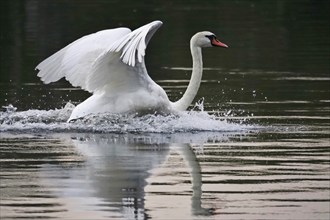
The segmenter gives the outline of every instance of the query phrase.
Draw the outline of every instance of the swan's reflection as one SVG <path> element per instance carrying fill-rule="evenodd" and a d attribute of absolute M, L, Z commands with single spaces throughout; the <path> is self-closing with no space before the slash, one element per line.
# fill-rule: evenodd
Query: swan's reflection
<path fill-rule="evenodd" d="M 150 175 L 149 171 L 156 167 L 160 166 L 165 160 L 169 150 L 168 144 L 160 143 L 154 143 L 147 137 L 140 136 L 136 137 L 117 135 L 86 135 L 82 137 L 75 137 L 72 141 L 77 149 L 86 159 L 86 166 L 87 176 L 91 184 L 88 186 L 94 189 L 94 195 L 111 205 L 117 206 L 117 210 L 124 214 L 125 219 L 139 219 L 139 216 L 144 216 L 144 188 L 147 184 L 146 180 Z"/>
<path fill-rule="evenodd" d="M 211 214 L 210 209 L 203 209 L 201 205 L 202 185 L 201 168 L 194 152 L 189 143 L 197 143 L 204 144 L 210 136 L 204 135 L 161 135 L 137 135 L 129 134 L 121 135 L 109 134 L 105 135 L 99 134 L 76 134 L 70 136 L 70 140 L 73 144 L 75 148 L 84 159 L 84 163 L 83 168 L 70 170 L 68 175 L 69 177 L 66 181 L 65 195 L 69 197 L 73 194 L 78 195 L 83 199 L 74 202 L 74 207 L 93 207 L 103 212 L 103 215 L 114 216 L 114 213 L 119 213 L 124 219 L 144 219 L 148 218 L 148 212 L 145 206 L 145 188 L 148 184 L 147 179 L 151 177 L 152 170 L 161 167 L 171 151 L 175 151 L 180 154 L 189 168 L 192 179 L 192 197 L 191 208 L 192 214 L 202 215 Z M 67 211 L 72 208 L 72 204 L 67 207 Z M 75 185 L 75 181 L 79 183 Z"/>

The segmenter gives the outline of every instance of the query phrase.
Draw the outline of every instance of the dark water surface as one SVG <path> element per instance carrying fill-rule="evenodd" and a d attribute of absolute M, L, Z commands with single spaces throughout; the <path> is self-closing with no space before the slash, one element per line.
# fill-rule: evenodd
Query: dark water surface
<path fill-rule="evenodd" d="M 330 219 L 330 14 L 329 1 L 164 1 L 94 1 L 34 0 L 18 1 L 2 0 L 0 4 L 1 31 L 0 107 L 4 106 L 0 113 L 0 219 L 191 219 Z M 77 38 L 96 31 L 121 26 L 136 28 L 157 18 L 165 23 L 152 39 L 148 47 L 146 61 L 150 76 L 165 89 L 171 100 L 176 100 L 182 95 L 190 78 L 191 66 L 189 39 L 197 31 L 210 30 L 231 47 L 227 49 L 207 49 L 203 51 L 205 69 L 202 84 L 195 101 L 201 104 L 191 107 L 192 111 L 176 116 L 147 115 L 143 117 L 111 115 L 92 116 L 74 123 L 66 123 L 73 106 L 87 98 L 89 94 L 72 86 L 64 80 L 48 85 L 42 85 L 33 68 L 41 61 Z"/>

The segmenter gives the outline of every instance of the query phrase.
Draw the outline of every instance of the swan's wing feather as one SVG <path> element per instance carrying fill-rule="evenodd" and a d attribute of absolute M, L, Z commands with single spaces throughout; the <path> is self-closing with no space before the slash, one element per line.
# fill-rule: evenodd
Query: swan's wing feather
<path fill-rule="evenodd" d="M 109 52 L 117 52 L 122 51 L 121 56 L 122 61 L 127 64 L 131 66 L 135 66 L 136 60 L 141 63 L 145 54 L 146 45 L 147 45 L 150 39 L 158 28 L 162 25 L 162 21 L 155 21 L 141 27 L 137 29 L 125 36 L 121 39 L 112 44 L 110 48 L 109 47 Z"/>
<path fill-rule="evenodd" d="M 87 90 L 95 92 L 104 92 L 111 96 L 115 96 L 121 93 L 129 92 L 134 91 L 141 86 L 139 79 L 140 74 L 136 73 L 138 65 L 139 66 L 142 64 L 139 64 L 134 67 L 125 64 L 121 61 L 119 53 L 111 53 L 99 57 L 96 62 L 94 62 L 91 72 L 88 76 L 87 82 Z"/>
<path fill-rule="evenodd" d="M 146 83 L 150 83 L 151 80 L 146 70 L 144 62 L 145 51 L 147 44 L 152 36 L 163 23 L 159 21 L 154 21 L 137 29 L 123 37 L 111 45 L 108 50 L 99 56 L 95 61 L 92 66 L 90 74 L 89 73 L 86 87 L 88 91 L 95 91 L 99 90 L 106 91 L 111 94 L 118 92 L 129 91 L 135 89 L 142 85 L 142 82 Z"/>
<path fill-rule="evenodd" d="M 132 32 L 127 28 L 120 28 L 101 31 L 81 38 L 70 44 L 42 62 L 35 68 L 39 70 L 38 76 L 46 83 L 54 82 L 64 77 L 74 86 L 78 86 L 90 92 L 103 91 L 105 90 L 115 92 L 130 90 L 136 88 L 136 86 L 141 86 L 141 79 L 146 81 L 151 80 L 145 68 L 144 59 L 146 46 L 154 33 L 163 23 L 159 21 L 154 21 L 137 29 Z"/>
<path fill-rule="evenodd" d="M 83 37 L 73 42 L 51 56 L 40 63 L 36 68 L 39 72 L 38 75 L 44 83 L 48 84 L 48 83 L 57 81 L 63 77 L 64 77 L 74 86 L 78 86 L 86 90 L 86 80 L 90 71 L 92 64 L 100 54 L 104 53 L 111 44 L 131 32 L 131 30 L 127 28 L 117 28 L 115 29 L 104 30 Z"/>

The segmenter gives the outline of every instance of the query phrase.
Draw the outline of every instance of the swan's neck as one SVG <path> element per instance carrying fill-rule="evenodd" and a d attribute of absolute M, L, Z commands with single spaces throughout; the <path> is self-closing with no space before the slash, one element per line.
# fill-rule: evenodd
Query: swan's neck
<path fill-rule="evenodd" d="M 183 111 L 187 109 L 194 99 L 198 91 L 201 81 L 203 68 L 202 55 L 201 47 L 195 46 L 192 42 L 190 46 L 192 56 L 193 66 L 191 78 L 188 86 L 184 94 L 181 99 L 180 99 L 176 102 L 174 104 L 175 109 L 178 110 Z"/>

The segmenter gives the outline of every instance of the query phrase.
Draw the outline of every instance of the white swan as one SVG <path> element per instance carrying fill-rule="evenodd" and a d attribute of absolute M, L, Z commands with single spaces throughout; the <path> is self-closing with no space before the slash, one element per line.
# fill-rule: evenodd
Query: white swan
<path fill-rule="evenodd" d="M 154 21 L 139 28 L 133 31 L 127 28 L 119 28 L 100 31 L 83 37 L 75 41 L 43 61 L 35 68 L 39 71 L 38 75 L 45 84 L 57 81 L 64 76 L 73 86 L 77 86 L 94 94 L 93 95 L 75 107 L 68 121 L 82 117 L 91 114 L 110 112 L 111 113 L 125 113 L 134 112 L 138 113 L 151 112 L 155 112 L 166 113 L 186 110 L 193 100 L 200 86 L 203 68 L 201 48 L 214 46 L 223 47 L 229 47 L 225 44 L 220 42 L 213 33 L 207 31 L 199 32 L 192 37 L 190 42 L 190 46 L 193 62 L 193 68 L 190 82 L 182 98 L 175 102 L 171 102 L 168 98 L 164 90 L 149 77 L 144 61 L 145 51 L 147 45 L 149 41 L 158 28 L 162 25 L 162 21 Z"/>

